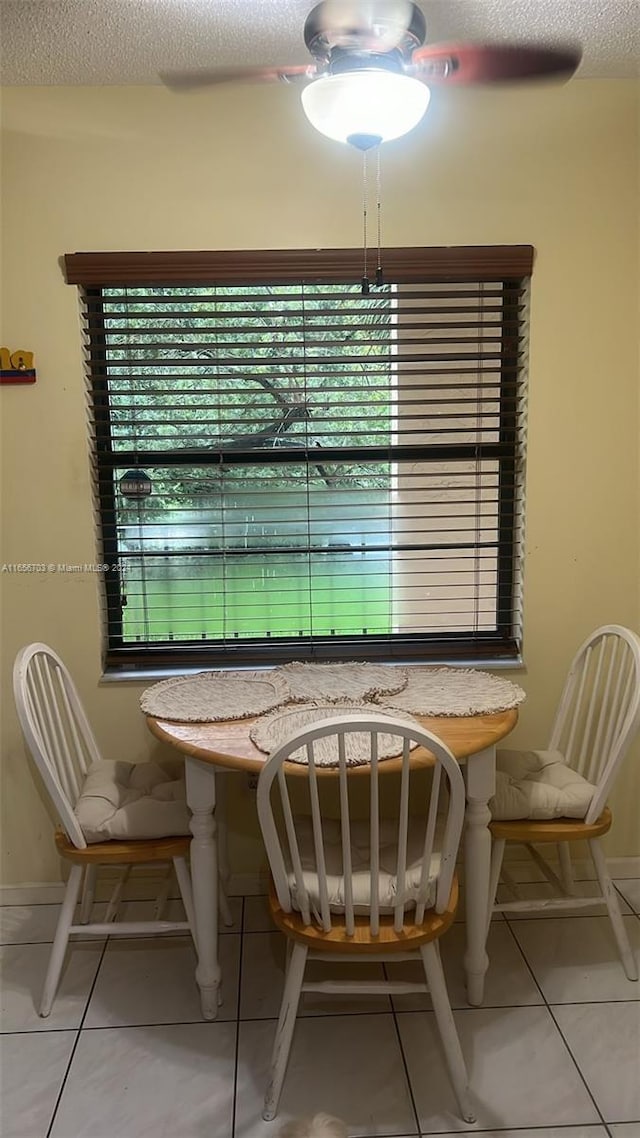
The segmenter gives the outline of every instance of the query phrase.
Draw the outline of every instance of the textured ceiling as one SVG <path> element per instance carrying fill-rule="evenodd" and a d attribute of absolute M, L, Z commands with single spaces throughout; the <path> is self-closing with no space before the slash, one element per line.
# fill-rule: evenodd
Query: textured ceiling
<path fill-rule="evenodd" d="M 0 78 L 5 85 L 110 84 L 157 84 L 159 71 L 228 64 L 266 65 L 308 62 L 302 36 L 303 22 L 314 0 L 0 0 Z M 578 74 L 582 77 L 630 77 L 638 74 L 640 0 L 420 0 L 427 20 L 428 41 L 462 39 L 474 41 L 489 40 L 579 41 L 585 54 Z"/>

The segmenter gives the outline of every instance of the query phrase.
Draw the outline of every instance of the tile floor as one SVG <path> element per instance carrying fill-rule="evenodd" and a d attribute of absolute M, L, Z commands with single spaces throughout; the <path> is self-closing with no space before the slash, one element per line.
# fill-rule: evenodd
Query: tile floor
<path fill-rule="evenodd" d="M 426 997 L 339 999 L 306 997 L 297 1028 L 278 1121 L 267 1125 L 259 1116 L 282 981 L 283 947 L 279 934 L 272 931 L 263 897 L 233 898 L 234 925 L 220 940 L 225 995 L 217 1023 L 202 1023 L 193 975 L 194 959 L 189 940 L 181 936 L 74 942 L 53 1012 L 45 1021 L 34 1010 L 54 929 L 57 905 L 0 908 L 2 1003 L 0 1135 L 5 1138 L 257 1138 L 277 1135 L 282 1122 L 322 1109 L 346 1119 L 351 1136 L 416 1136 L 468 1131 L 517 1138 L 640 1138 L 640 985 L 625 980 L 604 916 L 584 915 L 493 921 L 489 944 L 491 962 L 484 1008 L 466 1006 L 463 981 L 464 924 L 458 922 L 441 942 L 450 995 L 471 1078 L 478 1121 L 469 1127 L 458 1119 Z M 626 922 L 640 958 L 640 880 L 618 881 Z M 150 902 L 128 902 L 129 918 L 149 916 Z"/>

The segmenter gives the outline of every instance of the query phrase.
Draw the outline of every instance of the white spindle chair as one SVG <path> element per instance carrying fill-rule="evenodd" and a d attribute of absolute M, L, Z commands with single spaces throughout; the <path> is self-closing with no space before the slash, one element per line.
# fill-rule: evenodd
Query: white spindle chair
<path fill-rule="evenodd" d="M 612 816 L 606 802 L 625 755 L 640 725 L 640 636 L 618 624 L 597 628 L 581 645 L 571 665 L 558 708 L 547 749 L 561 753 L 567 765 L 597 787 L 583 819 L 573 819 L 494 821 L 490 824 L 493 840 L 490 898 L 493 911 L 561 910 L 587 906 L 600 902 L 606 906 L 626 975 L 631 980 L 637 980 L 638 974 L 614 887 L 608 872 L 599 840 L 611 827 Z M 507 841 L 523 843 L 560 896 L 549 899 L 494 903 L 501 874 L 505 845 Z M 576 897 L 569 843 L 587 840 L 601 892 L 591 897 Z M 552 843 L 557 845 L 560 873 L 559 878 L 533 843 Z M 517 888 L 507 876 L 511 890 L 517 893 Z"/>
<path fill-rule="evenodd" d="M 23 648 L 16 657 L 13 676 L 15 703 L 23 734 L 62 827 L 55 835 L 58 851 L 71 865 L 51 953 L 38 1014 L 49 1016 L 58 985 L 70 934 L 82 932 L 83 936 L 134 935 L 180 931 L 193 933 L 194 925 L 190 875 L 187 862 L 191 835 L 145 840 L 115 840 L 88 844 L 73 810 L 90 766 L 102 758 L 70 674 L 59 656 L 45 644 L 35 643 Z M 113 924 L 126 878 L 132 866 L 168 862 L 173 863 L 187 917 L 185 922 L 159 920 L 139 922 L 123 921 Z M 88 923 L 94 899 L 97 869 L 102 865 L 122 869 L 103 921 Z M 79 924 L 73 922 L 82 883 L 84 883 Z M 156 906 L 156 915 L 163 902 L 160 898 Z"/>
<path fill-rule="evenodd" d="M 462 775 L 456 759 L 436 736 L 405 720 L 380 715 L 372 710 L 371 715 L 342 714 L 304 731 L 271 754 L 259 776 L 257 796 L 258 813 L 272 874 L 270 905 L 273 921 L 288 939 L 289 952 L 285 984 L 263 1113 L 266 1121 L 275 1118 L 285 1074 L 301 992 L 391 994 L 429 991 L 452 1083 L 463 1119 L 474 1122 L 466 1069 L 449 1002 L 437 941 L 453 921 L 458 897 L 455 863 L 463 821 L 465 794 Z M 307 959 L 359 962 L 414 959 L 421 957 L 428 984 L 394 981 L 339 981 L 304 983 Z M 378 759 L 378 736 L 383 733 L 399 737 L 400 765 L 399 798 L 391 819 L 381 817 L 381 803 L 386 802 L 384 762 Z M 412 741 L 432 754 L 434 760 L 431 791 L 422 782 L 422 798 L 410 797 Z M 365 740 L 369 765 L 351 770 L 347 767 L 345 740 L 354 731 Z M 313 755 L 316 741 L 334 736 L 338 762 L 336 770 L 318 766 Z M 323 815 L 321 797 L 328 777 L 339 794 L 339 823 Z M 368 778 L 368 818 L 363 822 L 354 818 L 353 788 Z M 310 816 L 292 807 L 289 782 L 308 797 Z M 288 756 L 302 747 L 306 753 L 306 765 L 287 763 Z"/>

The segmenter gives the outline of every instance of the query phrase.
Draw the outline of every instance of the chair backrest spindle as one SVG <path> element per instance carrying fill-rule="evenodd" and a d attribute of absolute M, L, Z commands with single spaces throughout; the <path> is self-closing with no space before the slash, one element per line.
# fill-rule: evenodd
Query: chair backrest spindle
<path fill-rule="evenodd" d="M 429 872 L 434 846 L 440 796 L 441 765 L 437 765 L 433 772 L 431 793 L 423 851 L 423 857 L 421 873 L 419 898 L 416 908 L 416 923 L 422 923 L 428 894 Z"/>
<path fill-rule="evenodd" d="M 101 756 L 71 676 L 60 657 L 47 645 L 34 643 L 19 651 L 14 664 L 13 681 L 16 710 L 26 742 L 68 838 L 79 848 L 85 848 L 86 842 L 73 810 L 80 793 L 84 778 L 91 764 L 100 760 Z"/>
<path fill-rule="evenodd" d="M 364 917 L 371 936 L 378 936 L 382 920 L 391 921 L 398 934 L 407 923 L 423 922 L 426 907 L 442 913 L 449 902 L 464 813 L 464 785 L 459 765 L 443 742 L 414 723 L 373 712 L 367 716 L 343 713 L 303 731 L 271 753 L 258 779 L 258 813 L 280 906 L 287 912 L 298 909 L 306 926 L 315 921 L 327 933 L 337 919 L 347 936 L 354 936 Z M 366 746 L 368 791 L 359 808 L 368 807 L 368 820 L 361 821 L 352 810 L 348 761 L 350 735 Z M 379 739 L 383 735 L 397 737 L 400 775 L 398 798 L 383 793 L 385 759 L 381 759 Z M 412 746 L 418 744 L 434 759 L 430 790 L 421 770 L 420 796 L 412 794 Z M 292 810 L 287 782 L 293 782 L 307 791 L 311 817 Z M 334 773 L 320 767 L 315 743 L 329 739 L 337 751 Z M 336 786 L 340 815 L 323 808 L 323 789 Z M 298 765 L 288 767 L 287 760 L 296 751 L 306 755 L 306 779 Z M 363 785 L 362 770 L 356 784 Z M 284 824 L 276 823 L 276 812 Z"/>
<path fill-rule="evenodd" d="M 38 705 L 42 735 L 48 747 L 53 760 L 57 774 L 65 793 L 73 802 L 73 785 L 69 775 L 68 765 L 63 748 L 64 740 L 56 702 L 56 696 L 52 682 L 52 663 L 48 658 L 34 657 L 34 690 L 38 691 L 39 696 Z"/>
<path fill-rule="evenodd" d="M 597 694 L 601 691 L 600 680 L 606 642 L 604 637 L 593 654 L 595 658 L 595 673 L 590 679 L 591 697 L 586 708 L 584 720 L 581 732 L 581 744 L 576 764 L 578 770 L 585 770 L 590 764 L 590 759 L 594 757 L 592 726 L 598 703 Z M 601 707 L 597 711 L 601 713 Z"/>
<path fill-rule="evenodd" d="M 380 910 L 378 885 L 380 862 L 380 820 L 378 752 L 377 735 L 372 731 L 370 741 L 370 851 L 369 895 L 370 899 L 370 925 L 371 935 L 379 935 L 380 919 Z"/>
<path fill-rule="evenodd" d="M 354 936 L 355 928 L 355 919 L 352 876 L 353 866 L 351 842 L 351 826 L 345 743 L 344 735 L 339 735 L 338 740 L 340 796 L 340 810 L 345 903 L 345 922 L 347 935 Z"/>
<path fill-rule="evenodd" d="M 400 792 L 399 827 L 397 850 L 396 880 L 397 884 L 397 899 L 394 911 L 394 927 L 396 932 L 400 932 L 403 926 L 405 907 L 409 817 L 409 784 L 410 778 L 409 755 L 409 741 L 406 737 L 403 741 L 403 757 Z"/>
<path fill-rule="evenodd" d="M 589 823 L 595 821 L 603 809 L 615 775 L 632 739 L 640 724 L 640 637 L 630 630 L 618 625 L 607 625 L 595 630 L 580 647 L 571 665 L 559 705 L 549 744 L 550 749 L 562 751 L 566 763 L 597 787 L 585 819 Z"/>
<path fill-rule="evenodd" d="M 310 923 L 310 911 L 308 895 L 305 884 L 300 853 L 293 815 L 284 771 L 281 768 L 278 772 L 278 779 L 291 861 L 295 880 L 297 898 L 305 923 Z M 273 819 L 269 819 L 272 827 L 271 841 L 276 843 L 273 847 L 279 855 L 280 861 L 277 873 L 272 865 L 277 893 L 280 903 L 286 911 L 291 911 L 291 901 L 284 861 L 278 844 L 277 831 Z"/>
<path fill-rule="evenodd" d="M 578 681 L 578 688 L 575 701 L 572 708 L 568 739 L 565 752 L 567 756 L 572 756 L 575 763 L 575 749 L 577 745 L 577 737 L 582 720 L 583 708 L 583 701 L 585 694 L 586 682 L 592 651 L 590 644 L 586 651 L 581 667 L 577 669 Z"/>
<path fill-rule="evenodd" d="M 603 691 L 601 708 L 594 736 L 592 752 L 586 770 L 586 776 L 589 781 L 593 781 L 596 773 L 598 756 L 601 752 L 609 729 L 613 725 L 615 701 L 611 695 L 611 688 L 619 645 L 619 640 L 614 640 L 610 650 L 606 679 Z M 621 673 L 618 671 L 618 682 L 620 682 Z M 603 638 L 602 645 L 604 650 L 605 641 Z"/>
<path fill-rule="evenodd" d="M 320 919 L 325 932 L 331 930 L 331 920 L 328 894 L 323 831 L 313 740 L 311 738 L 306 745 L 309 775 L 309 784 L 312 814 L 313 840 L 319 887 Z"/>

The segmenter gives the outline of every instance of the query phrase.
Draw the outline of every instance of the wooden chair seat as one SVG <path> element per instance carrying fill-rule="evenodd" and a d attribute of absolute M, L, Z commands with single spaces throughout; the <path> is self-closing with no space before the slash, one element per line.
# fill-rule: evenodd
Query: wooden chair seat
<path fill-rule="evenodd" d="M 612 821 L 610 808 L 606 807 L 593 823 L 586 823 L 583 819 L 561 818 L 545 821 L 522 819 L 507 821 L 491 821 L 489 828 L 494 839 L 524 843 L 541 843 L 548 842 L 555 843 L 568 841 L 587 840 L 599 837 L 609 831 Z"/>
<path fill-rule="evenodd" d="M 370 916 L 355 917 L 355 935 L 347 935 L 345 919 L 341 914 L 333 914 L 331 931 L 326 931 L 315 925 L 305 925 L 298 911 L 286 912 L 281 908 L 272 881 L 269 893 L 269 905 L 272 918 L 277 927 L 288 937 L 307 946 L 316 953 L 332 953 L 361 955 L 381 953 L 409 952 L 440 937 L 453 922 L 457 908 L 459 892 L 457 879 L 454 875 L 449 900 L 446 908 L 441 914 L 431 910 L 425 912 L 423 923 L 414 926 L 406 920 L 401 931 L 394 930 L 394 916 L 381 916 L 379 932 L 375 937 L 371 932 Z"/>
<path fill-rule="evenodd" d="M 59 855 L 76 864 L 86 865 L 93 864 L 129 865 L 169 861 L 176 857 L 184 858 L 188 856 L 191 836 L 177 836 L 159 839 L 131 841 L 123 841 L 115 840 L 91 844 L 83 848 L 76 847 L 61 830 L 55 832 L 55 840 Z"/>

